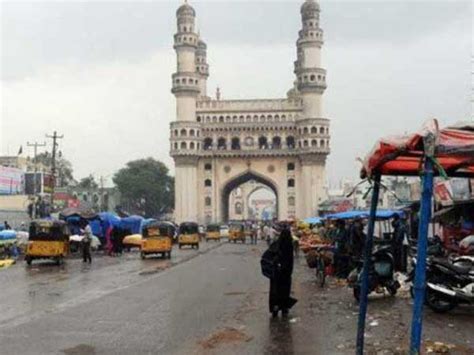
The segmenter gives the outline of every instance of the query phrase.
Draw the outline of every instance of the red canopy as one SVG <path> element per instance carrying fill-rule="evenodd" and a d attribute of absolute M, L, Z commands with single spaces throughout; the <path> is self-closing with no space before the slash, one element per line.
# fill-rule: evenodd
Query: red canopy
<path fill-rule="evenodd" d="M 438 121 L 434 119 L 427 122 L 420 131 L 413 134 L 401 136 L 391 136 L 379 140 L 365 159 L 361 174 L 361 178 L 370 177 L 377 173 L 384 175 L 400 175 L 411 176 L 418 175 L 422 166 L 422 160 L 424 153 L 424 145 L 423 138 L 432 132 L 435 137 L 435 158 L 449 176 L 470 177 L 474 177 L 474 123 L 458 124 L 454 126 L 439 130 Z M 435 171 L 438 172 L 435 166 Z"/>

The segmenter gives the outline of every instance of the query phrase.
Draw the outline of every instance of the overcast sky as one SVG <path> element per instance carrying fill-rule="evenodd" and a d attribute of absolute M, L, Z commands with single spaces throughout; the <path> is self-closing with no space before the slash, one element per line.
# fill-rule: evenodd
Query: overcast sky
<path fill-rule="evenodd" d="M 44 134 L 56 130 L 65 136 L 60 143 L 64 156 L 73 162 L 76 179 L 92 173 L 109 177 L 129 160 L 150 156 L 162 160 L 172 169 L 172 161 L 169 156 L 169 122 L 175 118 L 175 101 L 170 91 L 171 74 L 175 71 L 175 54 L 172 47 L 175 28 L 175 11 L 182 1 L 102 1 L 75 2 L 71 1 L 35 2 L 1 1 L 1 116 L 0 153 L 14 155 L 26 141 L 44 141 Z M 332 151 L 328 163 L 328 174 L 334 185 L 340 178 L 357 176 L 359 166 L 354 159 L 365 154 L 379 136 L 417 129 L 429 117 L 438 117 L 443 125 L 471 117 L 471 94 L 472 6 L 470 0 L 416 1 L 349 1 L 323 0 L 321 18 L 324 31 L 323 65 L 327 70 L 328 88 L 324 96 L 324 115 L 331 119 Z M 210 65 L 209 92 L 214 94 L 216 86 L 220 86 L 223 98 L 265 98 L 284 97 L 294 80 L 293 65 L 296 55 L 295 41 L 301 25 L 299 7 L 302 1 L 191 1 L 197 12 L 197 24 L 208 47 L 208 60 Z"/>

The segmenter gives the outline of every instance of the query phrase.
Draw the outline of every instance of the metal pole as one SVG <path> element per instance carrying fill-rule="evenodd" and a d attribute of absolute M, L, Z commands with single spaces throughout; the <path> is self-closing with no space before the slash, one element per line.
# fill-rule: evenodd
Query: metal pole
<path fill-rule="evenodd" d="M 373 244 L 374 227 L 375 225 L 376 213 L 379 197 L 381 175 L 377 174 L 374 179 L 374 184 L 372 194 L 370 213 L 369 217 L 367 237 L 365 242 L 364 253 L 364 261 L 362 275 L 359 303 L 359 314 L 357 336 L 357 342 L 356 355 L 363 355 L 364 351 L 364 344 L 365 324 L 368 300 L 369 282 L 369 273 Z"/>
<path fill-rule="evenodd" d="M 27 146 L 29 147 L 33 147 L 34 149 L 34 167 L 33 188 L 33 199 L 34 197 L 33 206 L 33 217 L 36 217 L 36 213 L 37 213 L 36 209 L 36 205 L 37 185 L 37 180 L 36 182 L 37 176 L 37 148 L 40 147 L 45 147 L 46 143 L 45 142 L 41 144 L 37 142 L 31 144 L 27 141 Z"/>
<path fill-rule="evenodd" d="M 63 135 L 59 136 L 58 136 L 56 131 L 54 131 L 52 136 L 48 135 L 45 136 L 48 138 L 52 138 L 53 140 L 52 155 L 52 165 L 51 169 L 52 179 L 52 188 L 50 202 L 51 205 L 51 209 L 53 209 L 54 203 L 54 195 L 56 180 L 55 181 L 56 167 L 56 150 L 58 146 L 57 140 L 62 138 L 64 137 Z"/>
<path fill-rule="evenodd" d="M 424 166 L 424 170 L 422 180 L 422 196 L 420 210 L 420 215 L 418 235 L 417 254 L 417 258 L 414 287 L 415 293 L 411 330 L 411 334 L 410 355 L 420 354 L 420 349 L 422 330 L 423 307 L 425 296 L 426 267 L 427 245 L 427 239 L 429 224 L 431 216 L 431 202 L 433 191 L 433 163 L 431 159 L 425 159 Z"/>

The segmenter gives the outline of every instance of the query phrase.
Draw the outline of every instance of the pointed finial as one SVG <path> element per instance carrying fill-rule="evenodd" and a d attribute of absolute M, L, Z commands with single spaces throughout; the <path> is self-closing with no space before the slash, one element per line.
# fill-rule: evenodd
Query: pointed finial
<path fill-rule="evenodd" d="M 219 100 L 220 100 L 221 96 L 220 88 L 218 86 L 216 89 L 216 99 Z"/>

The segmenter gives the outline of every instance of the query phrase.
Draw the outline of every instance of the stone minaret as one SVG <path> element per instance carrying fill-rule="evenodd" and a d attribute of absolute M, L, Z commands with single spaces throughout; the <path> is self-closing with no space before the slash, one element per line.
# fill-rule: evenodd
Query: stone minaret
<path fill-rule="evenodd" d="M 197 56 L 199 37 L 195 29 L 195 11 L 189 4 L 185 3 L 177 9 L 177 32 L 174 36 L 174 46 L 177 56 L 177 71 L 172 77 L 172 92 L 176 98 L 176 121 L 171 123 L 171 155 L 175 162 L 175 219 L 178 223 L 185 221 L 197 221 L 198 216 L 197 193 L 198 186 L 197 173 L 198 154 L 200 147 L 200 126 L 196 119 L 196 103 L 202 87 L 200 82 L 203 76 L 197 70 Z"/>
<path fill-rule="evenodd" d="M 198 43 L 196 54 L 196 70 L 200 77 L 199 85 L 200 91 L 200 99 L 204 99 L 208 98 L 207 93 L 207 79 L 209 76 L 209 66 L 207 62 L 207 45 L 201 38 Z"/>
<path fill-rule="evenodd" d="M 297 59 L 294 72 L 297 78 L 297 87 L 303 106 L 302 113 L 297 122 L 298 132 L 298 144 L 302 151 L 301 158 L 302 169 L 300 179 L 299 195 L 300 206 L 298 215 L 305 217 L 314 216 L 318 205 L 324 197 L 325 163 L 326 157 L 329 153 L 328 140 L 320 140 L 321 136 L 326 136 L 328 132 L 329 120 L 323 119 L 322 106 L 322 96 L 326 88 L 326 72 L 321 66 L 321 50 L 323 43 L 323 32 L 320 26 L 320 6 L 315 0 L 306 0 L 301 7 L 302 26 L 297 42 Z M 319 142 L 317 154 L 314 154 L 314 148 L 306 146 L 307 142 L 315 139 Z M 322 131 L 313 132 L 306 127 L 314 125 L 322 126 Z"/>

